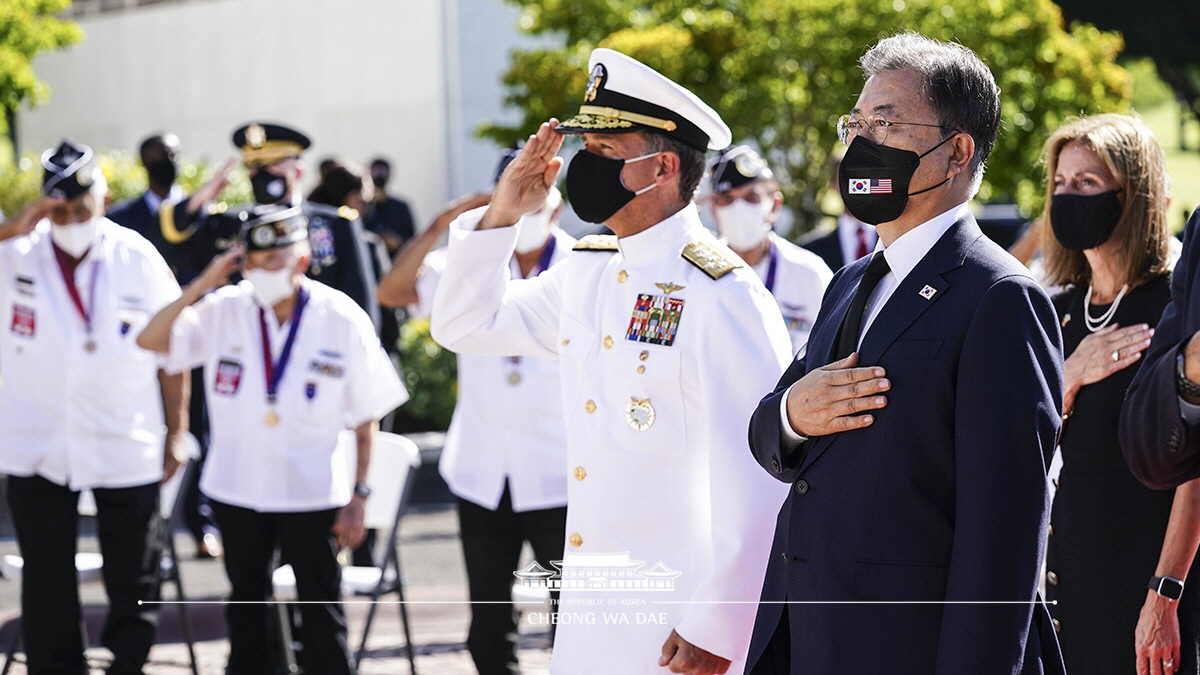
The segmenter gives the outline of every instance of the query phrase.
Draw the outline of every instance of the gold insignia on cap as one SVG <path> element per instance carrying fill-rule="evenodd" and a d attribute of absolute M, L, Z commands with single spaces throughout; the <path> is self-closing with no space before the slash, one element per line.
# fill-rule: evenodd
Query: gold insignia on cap
<path fill-rule="evenodd" d="M 602 235 L 595 234 L 585 236 L 579 239 L 571 250 L 580 251 L 614 251 L 618 250 L 617 243 L 617 237 L 614 235 Z"/>
<path fill-rule="evenodd" d="M 691 241 L 683 248 L 681 256 L 698 267 L 713 279 L 718 279 L 733 270 L 744 266 L 743 262 L 730 250 L 724 246 L 697 241 Z"/>
<path fill-rule="evenodd" d="M 677 285 L 673 283 L 655 283 L 655 287 L 656 286 L 666 294 L 670 294 L 674 292 L 680 290 L 682 290 L 686 287 Z"/>
<path fill-rule="evenodd" d="M 596 98 L 598 91 L 602 84 L 606 73 L 603 64 L 598 63 L 592 70 L 584 97 L 584 101 L 588 102 L 592 101 Z"/>
<path fill-rule="evenodd" d="M 275 242 L 275 231 L 273 226 L 268 224 L 264 224 L 253 229 L 250 233 L 250 239 L 257 247 L 265 247 L 269 246 Z"/>
<path fill-rule="evenodd" d="M 253 124 L 246 129 L 245 136 L 245 141 L 247 145 L 253 148 L 259 148 L 266 142 L 267 138 L 265 130 L 260 124 Z"/>
<path fill-rule="evenodd" d="M 736 169 L 743 177 L 751 178 L 757 175 L 759 171 L 759 163 L 753 157 L 748 154 L 743 154 L 735 157 L 734 164 Z"/>

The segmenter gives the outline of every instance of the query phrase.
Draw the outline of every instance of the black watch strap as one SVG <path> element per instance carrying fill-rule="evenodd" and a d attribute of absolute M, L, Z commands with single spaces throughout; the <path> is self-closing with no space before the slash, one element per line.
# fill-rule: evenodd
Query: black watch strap
<path fill-rule="evenodd" d="M 1151 578 L 1148 588 L 1159 594 L 1172 600 L 1178 600 L 1181 596 L 1185 585 L 1182 581 L 1169 577 L 1163 577 L 1155 576 Z"/>
<path fill-rule="evenodd" d="M 1181 350 L 1177 356 L 1177 362 L 1175 378 L 1175 382 L 1177 393 L 1182 396 L 1200 399 L 1200 385 L 1187 378 L 1185 367 L 1185 356 Z"/>

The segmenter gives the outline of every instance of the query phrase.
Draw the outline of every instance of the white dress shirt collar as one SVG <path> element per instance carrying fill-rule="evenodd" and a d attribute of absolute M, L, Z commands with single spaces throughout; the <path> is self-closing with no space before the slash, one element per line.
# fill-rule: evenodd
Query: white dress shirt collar
<path fill-rule="evenodd" d="M 892 273 L 895 277 L 897 284 L 904 279 L 954 223 L 969 214 L 969 208 L 965 202 L 940 214 L 903 234 L 889 246 L 882 249 Z M 877 246 L 882 247 L 882 240 Z"/>
<path fill-rule="evenodd" d="M 158 214 L 162 203 L 167 200 L 175 202 L 181 200 L 184 195 L 182 188 L 173 184 L 166 198 L 161 197 L 152 190 L 148 189 L 144 192 L 143 198 L 147 206 L 152 214 Z"/>

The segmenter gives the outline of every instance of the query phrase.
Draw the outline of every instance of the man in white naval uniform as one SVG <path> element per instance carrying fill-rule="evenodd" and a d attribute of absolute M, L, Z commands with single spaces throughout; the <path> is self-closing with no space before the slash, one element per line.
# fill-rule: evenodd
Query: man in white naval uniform
<path fill-rule="evenodd" d="M 555 119 L 543 125 L 501 177 L 489 207 L 464 214 L 451 226 L 449 260 L 433 304 L 433 337 L 458 352 L 559 357 L 567 433 L 569 468 L 567 548 L 559 577 L 550 581 L 563 587 L 551 672 L 557 674 L 724 673 L 744 659 L 772 528 L 771 515 L 783 501 L 784 491 L 755 475 L 744 428 L 763 383 L 771 383 L 790 359 L 789 339 L 776 305 L 757 277 L 703 227 L 691 199 L 704 171 L 704 149 L 728 146 L 729 130 L 714 111 L 690 93 L 640 63 L 609 49 L 595 49 L 589 62 L 591 77 L 579 115 L 560 125 Z M 618 237 L 585 237 L 569 259 L 531 280 L 510 280 L 508 268 L 522 215 L 539 209 L 562 167 L 560 133 L 584 134 L 584 147 L 573 159 L 566 179 L 569 202 L 582 219 L 606 224 Z"/>
<path fill-rule="evenodd" d="M 43 155 L 43 196 L 0 226 L 0 310 L 4 323 L 0 335 L 0 473 L 7 474 L 7 496 L 24 565 L 21 583 L 22 628 L 28 673 L 88 673 L 75 561 L 80 490 L 91 488 L 95 499 L 104 582 L 110 608 L 100 640 L 114 655 L 107 672 L 114 675 L 141 673 L 156 635 L 157 607 L 140 603 L 158 598 L 154 573 L 162 556 L 157 536 L 159 483 L 178 469 L 184 435 L 188 432 L 186 376 L 166 376 L 156 355 L 135 345 L 135 337 L 153 314 L 180 295 L 168 265 L 148 240 L 104 217 L 108 189 L 90 148 L 66 141 Z"/>
<path fill-rule="evenodd" d="M 557 361 L 548 358 L 462 354 L 457 357 L 458 398 L 439 462 L 439 472 L 456 499 L 463 554 L 472 605 L 467 645 L 479 675 L 510 675 L 518 670 L 518 614 L 511 603 L 514 569 L 518 566 L 524 542 L 529 542 L 537 565 L 546 570 L 564 556 L 568 476 L 565 427 L 560 409 L 561 393 Z M 452 221 L 463 212 L 488 203 L 489 195 L 469 195 L 447 205 L 424 231 L 406 244 L 379 285 L 377 296 L 382 306 L 407 306 L 411 318 L 428 317 L 446 264 L 446 249 L 430 250 L 444 237 Z M 557 188 L 552 190 L 544 206 L 524 219 L 509 266 L 513 279 L 532 278 L 567 259 L 576 240 L 556 226 L 564 202 Z M 497 178 L 515 152 L 498 167 Z"/>
<path fill-rule="evenodd" d="M 766 161 L 748 146 L 732 146 L 720 154 L 711 166 L 709 203 L 720 234 L 730 248 L 752 268 L 775 298 L 791 336 L 793 352 L 798 352 L 806 343 L 826 288 L 833 276 L 831 270 L 819 256 L 778 236 L 771 228 L 782 208 L 783 196 Z"/>

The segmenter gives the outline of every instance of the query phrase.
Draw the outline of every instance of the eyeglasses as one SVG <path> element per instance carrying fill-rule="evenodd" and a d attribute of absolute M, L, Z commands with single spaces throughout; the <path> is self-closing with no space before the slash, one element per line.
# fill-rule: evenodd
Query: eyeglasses
<path fill-rule="evenodd" d="M 854 137 L 865 132 L 868 138 L 877 144 L 883 144 L 887 139 L 890 129 L 894 125 L 918 126 L 952 130 L 952 128 L 941 125 L 890 121 L 880 115 L 872 115 L 865 119 L 849 114 L 844 114 L 838 120 L 836 127 L 839 140 L 848 145 Z"/>

